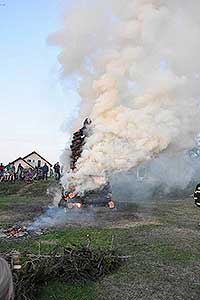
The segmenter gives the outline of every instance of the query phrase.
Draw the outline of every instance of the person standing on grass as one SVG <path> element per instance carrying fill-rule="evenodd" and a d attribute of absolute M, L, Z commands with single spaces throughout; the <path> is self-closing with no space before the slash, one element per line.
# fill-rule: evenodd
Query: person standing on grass
<path fill-rule="evenodd" d="M 21 164 L 20 162 L 17 169 L 17 178 L 18 180 L 22 180 L 23 176 L 23 169 L 24 169 L 22 165 Z"/>
<path fill-rule="evenodd" d="M 0 299 L 3 300 L 14 300 L 14 294 L 13 283 L 12 274 L 10 269 L 6 261 L 2 258 L 0 258 Z"/>
<path fill-rule="evenodd" d="M 43 180 L 47 180 L 48 179 L 48 175 L 49 169 L 48 165 L 45 163 L 46 164 L 42 167 L 43 177 L 42 176 Z"/>
<path fill-rule="evenodd" d="M 2 182 L 4 177 L 4 167 L 2 163 L 0 165 L 0 182 Z"/>
<path fill-rule="evenodd" d="M 14 164 L 11 164 L 11 167 L 9 172 L 10 174 L 10 182 L 13 182 L 14 184 L 15 180 L 15 174 L 16 176 L 15 172 L 15 168 Z"/>
<path fill-rule="evenodd" d="M 5 167 L 6 175 L 6 179 L 5 177 L 6 181 L 10 181 L 10 177 L 11 173 L 10 175 L 11 169 L 11 165 L 12 167 L 11 163 L 7 163 L 9 164 Z"/>
<path fill-rule="evenodd" d="M 14 164 L 10 163 L 6 166 L 5 170 L 6 168 L 6 181 L 13 182 L 15 181 L 15 168 Z"/>
<path fill-rule="evenodd" d="M 2 179 L 3 182 L 8 182 L 10 177 L 10 175 L 6 169 L 4 171 L 4 175 Z"/>
<path fill-rule="evenodd" d="M 43 167 L 39 167 L 38 170 L 38 180 L 41 180 L 43 177 Z"/>
<path fill-rule="evenodd" d="M 55 176 L 56 180 L 60 180 L 61 175 L 60 170 L 60 166 L 58 161 L 54 166 L 54 168 Z"/>

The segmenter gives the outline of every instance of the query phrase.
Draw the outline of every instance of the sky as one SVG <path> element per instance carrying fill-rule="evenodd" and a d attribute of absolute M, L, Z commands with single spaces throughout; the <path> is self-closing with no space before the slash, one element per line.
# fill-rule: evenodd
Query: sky
<path fill-rule="evenodd" d="M 47 0 L 0 0 L 0 111 L 1 115 L 0 136 L 0 162 L 7 163 L 16 159 L 24 156 L 33 151 L 36 151 L 52 163 L 57 162 L 69 138 L 69 128 L 71 118 L 77 106 L 77 96 L 68 82 L 62 78 L 61 69 L 57 60 L 59 49 L 48 45 L 47 39 L 50 34 L 60 29 L 62 25 L 62 20 L 64 5 L 71 1 Z"/>

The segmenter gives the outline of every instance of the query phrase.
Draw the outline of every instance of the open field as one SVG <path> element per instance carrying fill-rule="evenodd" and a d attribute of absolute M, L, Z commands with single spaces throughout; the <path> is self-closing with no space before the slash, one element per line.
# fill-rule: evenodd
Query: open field
<path fill-rule="evenodd" d="M 5 224 L 14 224 L 18 222 L 31 219 L 38 214 L 42 213 L 49 202 L 47 195 L 47 189 L 50 183 L 45 182 L 29 184 L 23 182 L 14 184 L 10 183 L 2 183 L 0 186 L 0 225 Z"/>
<path fill-rule="evenodd" d="M 0 240 L 0 252 L 10 251 L 12 249 L 37 253 L 40 240 L 42 253 L 48 251 L 56 244 L 68 245 L 73 244 L 83 244 L 87 242 L 87 236 L 90 236 L 92 247 L 107 248 L 112 246 L 123 255 L 130 255 L 129 260 L 114 274 L 105 278 L 98 282 L 82 286 L 71 286 L 65 285 L 60 282 L 49 282 L 48 286 L 41 290 L 39 300 L 55 299 L 78 300 L 116 300 L 120 299 L 127 300 L 184 300 L 192 299 L 196 300 L 200 298 L 200 229 L 198 225 L 200 221 L 200 211 L 194 205 L 192 198 L 175 200 L 155 200 L 149 205 L 145 204 L 139 205 L 131 204 L 112 212 L 104 210 L 96 214 L 92 224 L 75 226 L 70 222 L 64 228 L 51 230 L 42 236 L 21 241 Z M 46 192 L 48 184 L 43 182 L 30 185 L 0 185 L 0 225 L 4 227 L 8 225 L 23 221 L 29 221 L 44 211 L 49 202 Z"/>

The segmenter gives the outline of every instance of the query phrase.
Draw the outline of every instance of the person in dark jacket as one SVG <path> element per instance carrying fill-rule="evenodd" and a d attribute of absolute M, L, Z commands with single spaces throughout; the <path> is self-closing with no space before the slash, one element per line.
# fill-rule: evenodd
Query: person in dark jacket
<path fill-rule="evenodd" d="M 4 177 L 4 175 L 5 169 L 3 164 L 1 162 L 0 167 L 0 182 L 3 181 Z"/>
<path fill-rule="evenodd" d="M 24 169 L 22 165 L 21 164 L 20 162 L 17 169 L 17 179 L 19 180 L 23 180 L 23 175 Z"/>
<path fill-rule="evenodd" d="M 48 179 L 48 175 L 49 169 L 48 165 L 45 163 L 45 164 L 42 168 L 42 170 L 43 180 L 47 180 Z"/>
<path fill-rule="evenodd" d="M 58 161 L 54 166 L 54 168 L 55 176 L 56 180 L 60 180 L 61 175 L 60 170 L 60 165 Z"/>

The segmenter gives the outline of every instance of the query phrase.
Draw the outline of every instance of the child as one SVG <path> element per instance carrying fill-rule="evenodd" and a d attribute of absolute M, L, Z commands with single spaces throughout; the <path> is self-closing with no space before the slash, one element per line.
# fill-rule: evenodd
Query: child
<path fill-rule="evenodd" d="M 31 169 L 29 169 L 27 174 L 26 181 L 28 182 L 32 182 L 33 178 L 33 173 Z"/>

